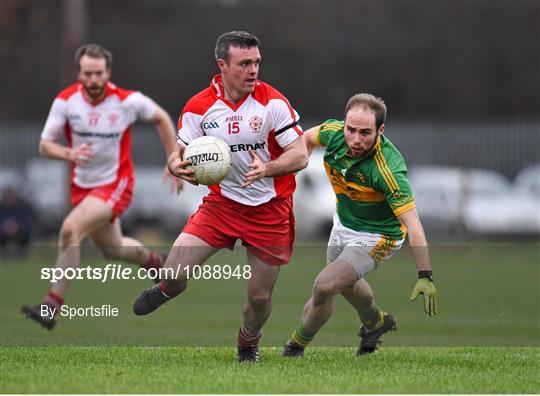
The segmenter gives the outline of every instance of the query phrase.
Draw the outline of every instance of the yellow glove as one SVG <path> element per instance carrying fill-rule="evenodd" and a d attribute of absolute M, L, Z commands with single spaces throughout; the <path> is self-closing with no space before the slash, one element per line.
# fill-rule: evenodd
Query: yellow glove
<path fill-rule="evenodd" d="M 438 311 L 437 301 L 436 297 L 437 293 L 430 273 L 428 277 L 421 277 L 417 282 L 414 288 L 410 297 L 410 300 L 413 301 L 417 298 L 419 294 L 423 294 L 424 298 L 424 309 L 426 313 L 431 316 L 435 315 Z"/>

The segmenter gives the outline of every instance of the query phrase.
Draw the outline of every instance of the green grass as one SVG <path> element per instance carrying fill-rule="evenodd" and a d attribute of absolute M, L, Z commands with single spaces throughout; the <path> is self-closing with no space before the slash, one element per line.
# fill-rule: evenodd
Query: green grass
<path fill-rule="evenodd" d="M 262 362 L 258 364 L 238 364 L 233 361 L 234 352 L 232 348 L 64 348 L 29 348 L 9 347 L 0 349 L 2 367 L 10 367 L 2 373 L 2 392 L 7 393 L 280 393 L 534 393 L 540 392 L 538 349 L 508 348 L 385 348 L 371 357 L 355 358 L 353 348 L 312 348 L 303 359 L 282 359 L 277 348 L 262 349 Z"/>
<path fill-rule="evenodd" d="M 509 393 L 536 393 L 540 391 L 538 349 L 508 348 L 385 348 L 371 356 L 356 359 L 353 348 L 312 348 L 303 359 L 286 359 L 279 356 L 279 348 L 266 348 L 262 350 L 262 362 L 258 364 L 238 364 L 233 361 L 234 353 L 233 348 L 70 348 L 8 347 L 0 350 L 3 370 L 2 393 L 234 393 Z"/>
<path fill-rule="evenodd" d="M 258 365 L 235 364 L 233 347 L 240 322 L 245 290 L 243 281 L 194 280 L 183 295 L 146 317 L 137 317 L 130 312 L 133 301 L 150 282 L 141 280 L 100 282 L 88 280 L 75 281 L 67 299 L 69 305 L 80 307 L 107 304 L 118 307 L 120 314 L 118 318 L 93 318 L 61 319 L 54 331 L 46 332 L 19 313 L 21 304 L 40 302 L 48 283 L 39 279 L 41 266 L 52 266 L 55 251 L 45 247 L 25 263 L 3 262 L 0 268 L 0 320 L 1 392 L 6 393 L 77 393 L 81 392 L 134 393 L 294 393 L 539 393 L 538 378 L 540 343 L 540 288 L 538 283 L 540 266 L 538 246 L 528 244 L 466 246 L 434 246 L 431 250 L 441 314 L 431 318 L 425 315 L 420 302 L 409 303 L 408 297 L 417 277 L 411 256 L 405 249 L 368 278 L 380 307 L 392 313 L 397 320 L 398 331 L 385 336 L 383 349 L 375 355 L 360 359 L 354 356 L 359 322 L 355 313 L 341 297 L 336 302 L 334 315 L 313 341 L 313 346 L 302 360 L 285 360 L 279 357 L 280 348 L 296 325 L 304 303 L 309 296 L 314 278 L 324 265 L 324 246 L 297 247 L 291 264 L 283 268 L 274 292 L 274 307 L 262 340 L 262 363 Z M 222 252 L 211 259 L 210 264 L 244 264 L 244 253 L 240 252 Z M 87 254 L 83 265 L 103 265 L 105 261 Z"/>

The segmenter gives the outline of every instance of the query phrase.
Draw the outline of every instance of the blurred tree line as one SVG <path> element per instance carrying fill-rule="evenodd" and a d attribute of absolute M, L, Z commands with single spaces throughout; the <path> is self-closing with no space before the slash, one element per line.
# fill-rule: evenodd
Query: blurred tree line
<path fill-rule="evenodd" d="M 367 91 L 383 97 L 387 101 L 391 118 L 418 119 L 538 118 L 540 105 L 539 42 L 540 1 L 169 1 L 83 0 L 85 14 L 84 41 L 100 43 L 114 52 L 113 82 L 127 88 L 141 90 L 166 108 L 175 119 L 189 97 L 205 87 L 217 69 L 213 57 L 213 49 L 217 35 L 230 30 L 246 30 L 255 34 L 262 40 L 261 79 L 274 85 L 286 95 L 304 118 L 340 117 L 347 98 L 356 92 Z M 62 44 L 66 34 L 65 1 L 0 0 L 0 73 L 2 77 L 0 116 L 2 120 L 44 120 L 54 96 L 62 87 Z"/>

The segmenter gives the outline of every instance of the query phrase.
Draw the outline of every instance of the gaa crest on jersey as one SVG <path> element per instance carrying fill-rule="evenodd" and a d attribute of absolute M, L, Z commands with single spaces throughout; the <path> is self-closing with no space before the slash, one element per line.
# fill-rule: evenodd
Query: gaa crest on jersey
<path fill-rule="evenodd" d="M 254 116 L 249 119 L 249 125 L 252 130 L 253 131 L 251 132 L 258 133 L 261 131 L 263 124 L 263 120 L 261 117 L 257 116 Z"/>
<path fill-rule="evenodd" d="M 398 200 L 403 198 L 404 196 L 403 192 L 397 189 L 395 189 L 392 193 L 392 198 Z"/>
<path fill-rule="evenodd" d="M 394 190 L 391 196 L 394 201 L 393 204 L 394 207 L 399 207 L 404 205 L 413 201 L 413 197 L 407 195 L 403 192 L 396 189 L 397 190 Z"/>
<path fill-rule="evenodd" d="M 117 121 L 118 121 L 119 117 L 119 115 L 117 113 L 113 112 L 108 117 L 109 122 L 109 126 L 115 126 Z"/>
<path fill-rule="evenodd" d="M 202 122 L 202 127 L 204 130 L 209 129 L 214 129 L 219 128 L 219 124 L 216 122 L 204 122 L 203 124 Z"/>

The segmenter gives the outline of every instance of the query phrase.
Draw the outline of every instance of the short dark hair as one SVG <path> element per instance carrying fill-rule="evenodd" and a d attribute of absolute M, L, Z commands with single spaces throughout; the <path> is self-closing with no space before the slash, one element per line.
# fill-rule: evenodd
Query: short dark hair
<path fill-rule="evenodd" d="M 348 112 L 352 109 L 356 107 L 366 107 L 374 111 L 376 124 L 376 129 L 379 130 L 380 126 L 385 122 L 386 118 L 387 108 L 385 103 L 383 99 L 368 93 L 360 93 L 352 96 L 348 101 L 345 108 L 344 119 L 345 119 Z"/>
<path fill-rule="evenodd" d="M 222 59 L 228 62 L 229 60 L 229 47 L 232 46 L 244 48 L 260 47 L 260 40 L 255 36 L 247 32 L 243 31 L 232 31 L 223 34 L 219 36 L 216 42 L 215 51 L 215 60 Z"/>
<path fill-rule="evenodd" d="M 80 70 L 80 62 L 81 58 L 85 55 L 92 58 L 101 58 L 105 59 L 107 69 L 111 70 L 113 56 L 111 52 L 106 49 L 98 44 L 91 43 L 89 44 L 85 44 L 78 48 L 75 54 L 75 66 L 78 73 Z"/>

